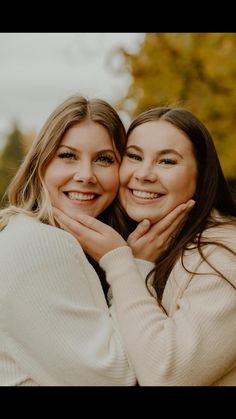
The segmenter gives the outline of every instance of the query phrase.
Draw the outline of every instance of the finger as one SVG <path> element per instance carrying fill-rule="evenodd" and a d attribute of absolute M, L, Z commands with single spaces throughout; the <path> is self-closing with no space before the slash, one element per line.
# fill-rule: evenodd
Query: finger
<path fill-rule="evenodd" d="M 164 232 L 169 229 L 173 232 L 179 224 L 189 212 L 191 210 L 195 203 L 195 201 L 191 200 L 186 203 L 182 204 L 181 204 L 175 208 L 168 214 L 162 219 L 153 225 L 151 231 L 155 234 L 159 233 L 160 235 Z"/>
<path fill-rule="evenodd" d="M 80 237 L 82 234 L 83 236 L 86 234 L 87 228 L 77 221 L 68 216 L 60 210 L 56 208 L 53 208 L 53 210 L 54 216 L 59 225 L 63 227 L 62 228 L 71 232 L 78 237 Z"/>
<path fill-rule="evenodd" d="M 171 239 L 175 239 L 176 236 L 183 226 L 187 215 L 186 213 L 181 213 L 170 226 L 166 228 L 163 234 L 166 240 L 169 238 Z"/>
<path fill-rule="evenodd" d="M 58 227 L 62 229 L 65 229 L 65 226 L 61 221 L 55 214 L 54 217 L 54 218 Z"/>
<path fill-rule="evenodd" d="M 154 238 L 157 234 L 162 237 L 162 241 L 170 242 L 168 241 L 175 239 L 176 236 L 183 226 L 186 218 L 190 210 L 191 210 L 195 203 L 195 201 L 191 200 L 185 204 L 181 205 L 176 208 L 166 217 L 157 225 L 153 227 L 153 231 L 150 230 L 151 234 L 153 234 L 152 238 Z"/>
<path fill-rule="evenodd" d="M 193 207 L 195 203 L 195 201 L 191 200 L 186 204 L 186 209 L 185 207 L 182 211 L 170 225 L 166 229 L 166 234 L 173 238 L 176 236 L 183 226 L 186 219 L 190 211 Z"/>
<path fill-rule="evenodd" d="M 150 221 L 147 219 L 145 219 L 140 222 L 134 231 L 129 235 L 128 240 L 137 240 L 143 236 L 145 234 L 146 234 L 149 229 L 151 225 Z"/>
<path fill-rule="evenodd" d="M 96 231 L 98 233 L 103 234 L 104 230 L 104 228 L 109 229 L 107 228 L 111 228 L 95 218 L 85 214 L 77 214 L 75 219 L 68 216 L 63 212 L 57 208 L 53 206 L 53 211 L 54 215 L 58 217 L 60 221 L 70 229 L 77 234 L 86 232 L 85 231 L 85 227 L 90 230 Z"/>
<path fill-rule="evenodd" d="M 78 214 L 76 218 L 77 218 L 80 223 L 94 231 L 102 233 L 104 230 L 104 223 L 95 218 L 85 214 Z M 105 226 L 108 227 L 110 226 Z"/>

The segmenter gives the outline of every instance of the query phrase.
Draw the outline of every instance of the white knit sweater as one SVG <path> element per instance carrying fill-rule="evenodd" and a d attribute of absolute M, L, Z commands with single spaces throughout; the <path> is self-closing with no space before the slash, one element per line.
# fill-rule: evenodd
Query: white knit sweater
<path fill-rule="evenodd" d="M 162 302 L 168 314 L 167 316 L 158 305 L 156 299 L 149 294 L 135 264 L 131 251 L 128 247 L 121 247 L 108 253 L 100 260 L 100 264 L 107 274 L 107 280 L 112 285 L 113 299 L 113 304 L 116 311 L 121 333 L 134 368 L 140 385 L 161 386 L 202 386 L 217 385 L 224 386 L 231 385 L 236 386 L 236 290 L 225 280 L 217 275 L 201 258 L 197 250 L 192 250 L 187 252 L 184 259 L 185 264 L 190 271 L 197 271 L 199 275 L 193 275 L 184 270 L 180 261 L 175 266 L 167 282 L 163 296 Z M 236 258 L 227 251 L 218 246 L 208 245 L 204 250 L 211 263 L 219 270 L 236 286 Z M 236 227 L 216 227 L 205 232 L 205 236 L 221 240 L 236 252 Z"/>
<path fill-rule="evenodd" d="M 18 215 L 13 218 L 5 229 L 0 231 L 0 385 L 33 385 L 54 386 L 79 385 L 88 386 L 126 386 L 135 385 L 136 381 L 134 373 L 125 353 L 112 311 L 108 309 L 99 279 L 95 271 L 88 261 L 79 244 L 73 236 L 63 230 L 43 224 L 33 218 L 22 215 Z M 151 264 L 139 260 L 139 268 L 145 278 Z"/>

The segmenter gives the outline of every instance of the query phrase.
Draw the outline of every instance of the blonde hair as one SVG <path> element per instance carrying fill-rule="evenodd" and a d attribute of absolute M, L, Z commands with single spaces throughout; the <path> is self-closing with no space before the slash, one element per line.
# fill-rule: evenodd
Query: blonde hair
<path fill-rule="evenodd" d="M 25 214 L 34 217 L 47 224 L 56 225 L 52 213 L 52 209 L 48 193 L 43 180 L 43 174 L 46 166 L 54 156 L 64 134 L 70 127 L 79 122 L 86 120 L 91 120 L 105 127 L 110 134 L 117 157 L 120 161 L 124 152 L 126 141 L 126 136 L 124 127 L 117 113 L 113 107 L 106 102 L 100 99 L 96 99 L 88 100 L 81 96 L 76 95 L 69 98 L 59 105 L 51 114 L 43 126 L 33 143 L 23 162 L 11 182 L 8 188 L 7 193 L 9 203 L 8 207 L 0 211 L 0 231 L 8 224 L 10 218 L 17 214 Z"/>

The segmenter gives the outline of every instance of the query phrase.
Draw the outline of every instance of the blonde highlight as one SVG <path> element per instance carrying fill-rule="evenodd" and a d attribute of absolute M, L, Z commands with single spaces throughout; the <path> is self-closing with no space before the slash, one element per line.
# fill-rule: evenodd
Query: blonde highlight
<path fill-rule="evenodd" d="M 113 107 L 106 102 L 100 99 L 96 99 L 88 100 L 78 94 L 67 99 L 62 103 L 53 111 L 44 124 L 36 137 L 19 169 L 13 178 L 6 192 L 9 202 L 9 206 L 0 211 L 0 231 L 8 224 L 11 217 L 18 214 L 24 214 L 34 217 L 43 222 L 51 225 L 55 225 L 50 200 L 43 179 L 45 168 L 54 156 L 63 136 L 68 129 L 75 124 L 87 120 L 91 120 L 105 127 L 111 137 L 115 153 L 120 162 L 124 152 L 126 141 L 126 135 L 124 127 L 117 113 Z"/>

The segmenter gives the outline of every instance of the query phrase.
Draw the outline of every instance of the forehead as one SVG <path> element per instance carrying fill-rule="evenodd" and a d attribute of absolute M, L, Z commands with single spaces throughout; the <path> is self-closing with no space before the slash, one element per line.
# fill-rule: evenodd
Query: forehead
<path fill-rule="evenodd" d="M 131 133 L 128 139 L 127 146 L 136 145 L 142 148 L 143 150 L 151 148 L 154 150 L 161 149 L 173 148 L 179 150 L 194 150 L 191 142 L 187 135 L 167 121 L 160 120 L 158 121 L 152 121 L 144 123 L 136 127 Z"/>
<path fill-rule="evenodd" d="M 78 148 L 86 146 L 86 147 L 97 148 L 112 148 L 112 139 L 107 129 L 103 126 L 96 122 L 91 121 L 87 120 L 76 123 L 68 129 L 62 137 L 60 144 L 60 146 L 65 145 L 69 145 Z"/>

